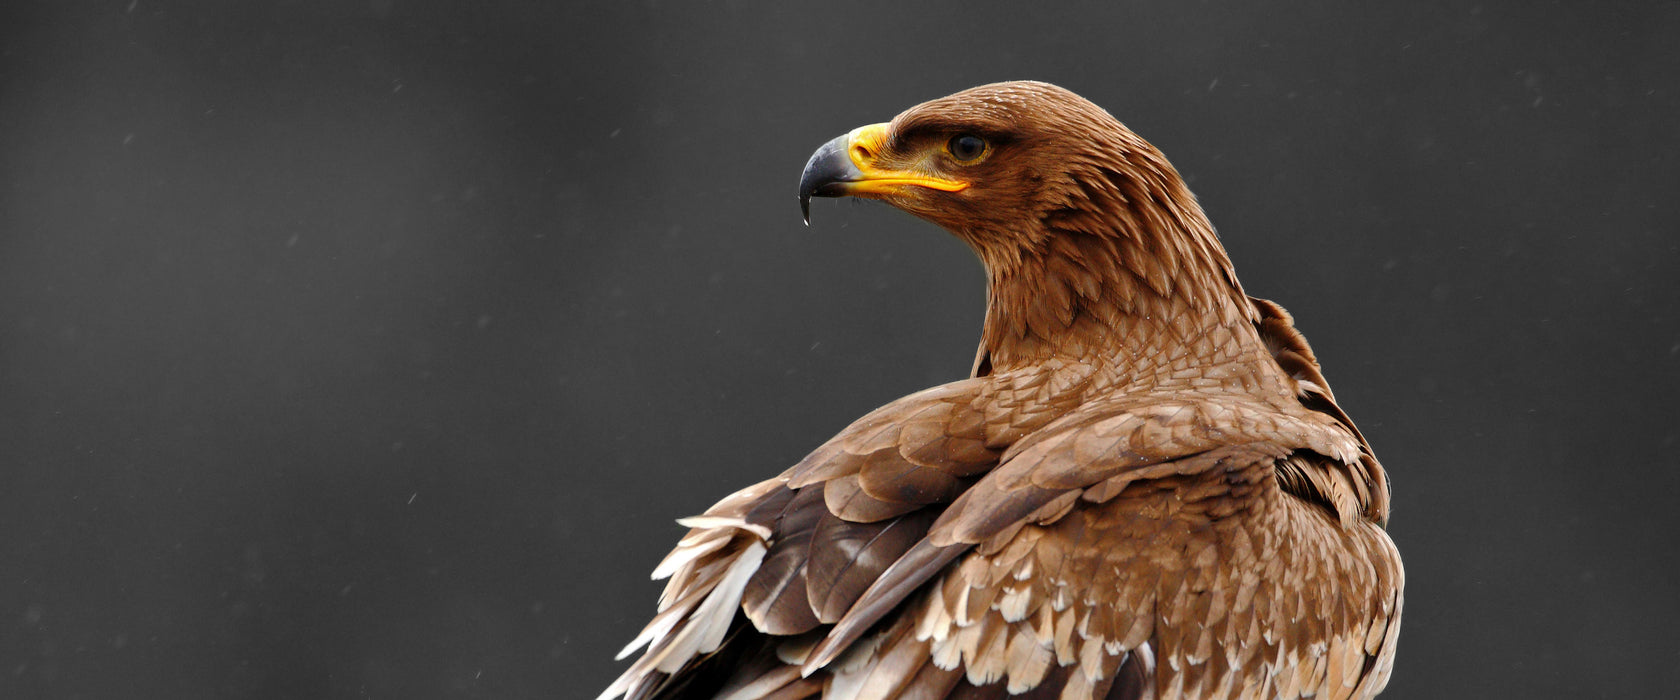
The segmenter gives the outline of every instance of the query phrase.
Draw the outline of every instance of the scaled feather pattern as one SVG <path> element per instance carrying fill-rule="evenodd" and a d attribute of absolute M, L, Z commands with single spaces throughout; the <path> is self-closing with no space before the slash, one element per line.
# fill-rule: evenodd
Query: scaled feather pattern
<path fill-rule="evenodd" d="M 971 377 L 904 397 L 867 414 L 777 477 L 741 490 L 683 524 L 691 529 L 654 573 L 669 580 L 655 616 L 619 658 L 642 654 L 600 698 L 858 699 L 863 698 L 1370 698 L 1382 691 L 1392 670 L 1405 581 L 1398 552 L 1384 529 L 1390 508 L 1388 479 L 1363 436 L 1336 403 L 1315 355 L 1282 306 L 1246 295 L 1209 221 L 1177 172 L 1159 151 L 1086 99 L 1048 83 L 1012 82 L 982 86 L 913 107 L 887 123 L 861 127 L 821 147 L 805 168 L 800 195 L 876 198 L 945 228 L 974 249 L 988 273 L 987 313 Z"/>

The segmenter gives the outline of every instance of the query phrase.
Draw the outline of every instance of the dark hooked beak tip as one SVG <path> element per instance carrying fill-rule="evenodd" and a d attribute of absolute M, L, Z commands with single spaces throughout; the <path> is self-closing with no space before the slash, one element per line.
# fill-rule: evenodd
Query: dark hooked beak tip
<path fill-rule="evenodd" d="M 846 185 L 862 178 L 862 174 L 853 163 L 848 152 L 850 135 L 841 135 L 820 146 L 807 162 L 800 179 L 799 196 L 804 223 L 809 226 L 809 205 L 811 197 L 840 197 L 846 194 Z"/>

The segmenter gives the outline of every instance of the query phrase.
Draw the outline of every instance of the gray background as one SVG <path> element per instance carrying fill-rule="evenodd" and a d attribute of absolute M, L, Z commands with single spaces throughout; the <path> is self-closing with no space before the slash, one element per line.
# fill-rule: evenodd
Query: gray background
<path fill-rule="evenodd" d="M 658 588 L 645 575 L 681 531 L 670 521 L 783 468 L 869 408 L 967 372 L 984 302 L 981 270 L 961 243 L 880 204 L 816 201 L 813 229 L 799 223 L 795 184 L 806 155 L 832 135 L 972 84 L 1015 78 L 1050 79 L 1094 99 L 1166 151 L 1205 203 L 1251 292 L 1286 304 L 1317 347 L 1337 392 L 1393 475 L 1395 536 L 1408 568 L 1406 621 L 1389 697 L 1640 697 L 1680 687 L 1675 394 L 1680 376 L 1680 4 L 1673 2 L 1119 3 L 1065 10 L 978 4 L 194 2 L 5 3 L 0 28 L 0 698 L 590 698 L 622 668 L 610 658 L 650 614 Z"/>

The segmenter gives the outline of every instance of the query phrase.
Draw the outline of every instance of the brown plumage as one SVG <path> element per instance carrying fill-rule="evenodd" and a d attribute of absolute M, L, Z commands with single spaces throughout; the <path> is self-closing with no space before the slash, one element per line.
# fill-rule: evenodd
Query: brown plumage
<path fill-rule="evenodd" d="M 602 697 L 853 698 L 1366 698 L 1380 693 L 1390 673 L 1400 619 L 1404 572 L 1386 532 L 1387 478 L 1361 434 L 1335 402 L 1310 348 L 1279 305 L 1245 295 L 1211 225 L 1175 170 L 1159 152 L 1095 105 L 1052 84 L 1017 82 L 983 86 L 916 106 L 887 124 L 863 127 L 822 147 L 807 166 L 800 195 L 875 197 L 940 225 L 972 246 L 989 272 L 988 310 L 972 377 L 899 399 L 861 418 L 785 473 L 730 496 L 686 524 L 691 530 L 654 573 L 670 577 L 657 617 L 626 651 L 648 650 Z"/>

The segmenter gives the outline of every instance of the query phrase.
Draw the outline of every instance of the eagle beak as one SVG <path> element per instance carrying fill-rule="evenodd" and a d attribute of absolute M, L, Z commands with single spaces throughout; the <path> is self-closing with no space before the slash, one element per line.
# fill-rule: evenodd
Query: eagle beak
<path fill-rule="evenodd" d="M 914 186 L 949 192 L 959 191 L 968 187 L 968 183 L 911 171 L 877 167 L 877 160 L 888 140 L 888 124 L 882 123 L 857 128 L 824 144 L 808 160 L 801 177 L 799 195 L 804 222 L 809 226 L 809 201 L 812 196 L 825 197 L 857 196 L 878 199 L 905 186 Z"/>
<path fill-rule="evenodd" d="M 837 197 L 846 195 L 845 184 L 863 179 L 863 174 L 848 156 L 851 134 L 845 134 L 828 141 L 816 150 L 806 164 L 800 180 L 799 197 L 804 223 L 809 226 L 809 204 L 812 196 Z"/>

